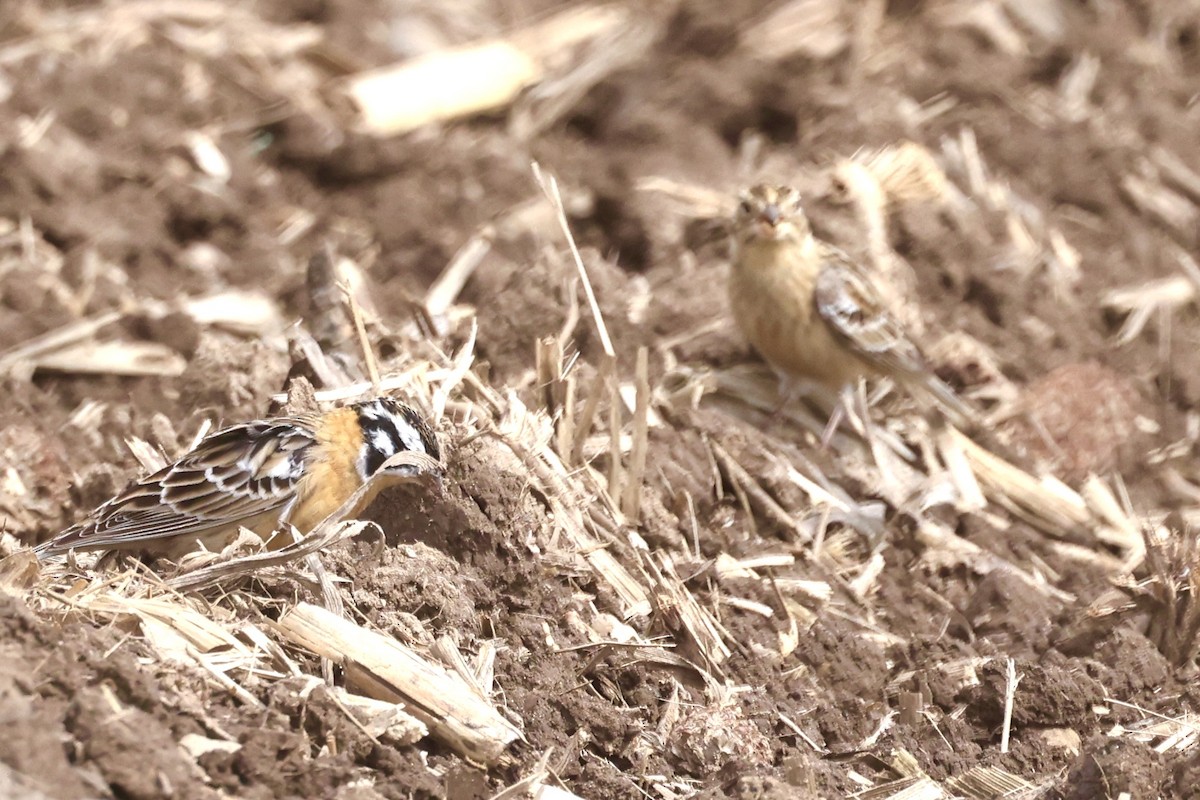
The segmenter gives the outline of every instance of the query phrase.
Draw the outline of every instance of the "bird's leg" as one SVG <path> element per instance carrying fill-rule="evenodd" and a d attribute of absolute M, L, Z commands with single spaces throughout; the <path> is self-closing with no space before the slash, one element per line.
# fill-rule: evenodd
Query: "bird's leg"
<path fill-rule="evenodd" d="M 840 428 L 847 415 L 847 409 L 853 405 L 853 384 L 847 384 L 839 391 L 839 398 L 830 415 L 820 438 L 820 447 L 821 451 L 827 451 L 834 437 Z"/>
<path fill-rule="evenodd" d="M 839 402 L 835 407 L 827 422 L 820 439 L 820 448 L 823 452 L 828 450 L 833 438 L 838 431 L 845 416 L 845 412 L 843 403 Z"/>
<path fill-rule="evenodd" d="M 872 404 L 867 395 L 867 385 L 865 379 L 861 379 L 851 389 L 849 393 L 853 401 L 852 405 L 854 412 L 851 421 L 857 431 L 864 440 L 870 441 L 873 427 L 869 410 Z"/>
<path fill-rule="evenodd" d="M 823 400 L 827 398 L 828 392 L 825 387 L 809 379 L 788 374 L 782 371 L 778 371 L 778 402 L 772 410 L 769 425 L 774 428 L 786 418 L 785 409 L 804 398 L 812 398 Z"/>
<path fill-rule="evenodd" d="M 823 451 L 828 449 L 843 422 L 848 421 L 858 434 L 865 439 L 868 437 L 869 417 L 865 395 L 861 383 L 846 383 L 839 392 L 838 398 L 820 439 L 820 446 Z"/>

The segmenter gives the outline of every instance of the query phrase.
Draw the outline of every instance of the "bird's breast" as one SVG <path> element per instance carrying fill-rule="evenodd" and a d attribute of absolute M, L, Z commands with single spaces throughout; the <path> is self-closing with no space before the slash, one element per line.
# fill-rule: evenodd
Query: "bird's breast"
<path fill-rule="evenodd" d="M 814 379 L 837 388 L 863 372 L 863 365 L 839 344 L 825 322 L 816 312 L 814 301 L 815 283 L 820 264 L 788 258 L 786 253 L 757 252 L 752 250 L 745 252 L 731 273 L 729 291 L 732 311 L 740 329 L 759 354 L 776 369 L 794 376 Z"/>
<path fill-rule="evenodd" d="M 784 263 L 772 263 L 771 255 L 751 251 L 744 254 L 730 276 L 730 300 L 735 320 L 751 344 L 769 361 L 789 360 L 790 351 L 812 326 L 814 277 L 805 270 L 793 268 Z"/>
<path fill-rule="evenodd" d="M 315 429 L 315 440 L 307 459 L 305 474 L 297 487 L 297 496 L 289 521 L 303 534 L 307 534 L 322 521 L 337 510 L 356 492 L 363 482 L 357 464 L 363 444 L 363 437 L 356 413 L 351 408 L 342 408 L 325 415 Z"/>
<path fill-rule="evenodd" d="M 353 464 L 340 463 L 336 460 L 317 459 L 311 464 L 305 477 L 297 488 L 297 498 L 288 521 L 304 535 L 309 533 L 327 517 L 335 512 L 358 490 L 362 483 Z M 348 509 L 349 513 L 356 513 L 356 509 Z"/>

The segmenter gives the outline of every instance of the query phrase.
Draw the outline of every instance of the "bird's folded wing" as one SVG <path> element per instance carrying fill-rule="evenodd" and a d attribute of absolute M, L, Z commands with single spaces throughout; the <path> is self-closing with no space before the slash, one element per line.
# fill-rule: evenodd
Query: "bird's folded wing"
<path fill-rule="evenodd" d="M 93 513 L 91 518 L 35 548 L 39 555 L 59 553 L 72 549 L 104 549 L 126 547 L 155 539 L 195 535 L 223 527 L 278 509 L 295 497 L 297 485 L 304 474 L 309 450 L 314 443 L 311 425 L 301 418 L 239 425 L 214 433 L 175 463 L 135 483 Z"/>
<path fill-rule="evenodd" d="M 887 310 L 879 293 L 844 252 L 828 246 L 815 284 L 814 301 L 818 315 L 829 327 L 832 333 L 850 350 L 880 372 L 898 377 L 913 376 L 927 371 L 926 363 L 918 347 L 908 336 L 899 322 Z"/>

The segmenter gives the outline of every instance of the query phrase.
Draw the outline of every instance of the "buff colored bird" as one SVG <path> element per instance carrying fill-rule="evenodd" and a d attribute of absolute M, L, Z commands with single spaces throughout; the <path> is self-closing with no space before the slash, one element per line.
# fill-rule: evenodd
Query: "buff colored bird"
<path fill-rule="evenodd" d="M 734 221 L 735 254 L 728 287 L 733 314 L 740 329 L 752 345 L 785 381 L 785 397 L 818 389 L 838 392 L 865 376 L 888 376 L 917 396 L 936 404 L 957 426 L 971 427 L 978 416 L 950 387 L 934 375 L 921 352 L 895 317 L 888 313 L 877 289 L 846 253 L 814 237 L 797 191 L 787 186 L 758 185 L 742 193 Z"/>

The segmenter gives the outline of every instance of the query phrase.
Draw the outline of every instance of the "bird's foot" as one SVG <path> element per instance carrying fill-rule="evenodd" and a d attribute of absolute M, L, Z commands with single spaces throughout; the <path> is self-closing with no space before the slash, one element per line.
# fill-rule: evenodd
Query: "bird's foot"
<path fill-rule="evenodd" d="M 767 425 L 769 430 L 774 430 L 788 420 L 787 410 L 796 403 L 806 398 L 820 398 L 822 393 L 827 393 L 826 388 L 806 379 L 793 377 L 785 373 L 779 372 L 778 401 L 770 413 Z"/>

